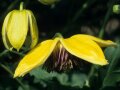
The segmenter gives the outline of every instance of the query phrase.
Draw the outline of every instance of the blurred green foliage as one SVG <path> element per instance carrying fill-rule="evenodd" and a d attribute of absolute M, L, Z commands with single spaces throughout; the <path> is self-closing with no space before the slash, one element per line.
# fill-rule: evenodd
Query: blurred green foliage
<path fill-rule="evenodd" d="M 81 88 L 84 86 L 87 80 L 87 75 L 83 74 L 79 72 L 64 73 L 60 73 L 54 72 L 49 73 L 46 71 L 40 68 L 38 68 L 34 69 L 34 70 L 30 72 L 30 75 L 35 77 L 34 80 L 35 83 L 39 82 L 40 83 L 45 84 L 43 85 L 47 87 L 48 83 L 54 84 L 52 83 L 56 84 L 54 83 L 58 84 L 57 83 L 64 86 L 76 87 Z"/>
<path fill-rule="evenodd" d="M 19 78 L 13 78 L 13 74 L 16 67 L 19 61 L 29 50 L 24 49 L 19 52 L 13 51 L 9 51 L 5 49 L 1 38 L 0 39 L 0 72 L 0 90 L 119 90 L 120 86 L 120 32 L 120 14 L 113 13 L 112 9 L 114 4 L 119 4 L 119 0 L 61 0 L 54 5 L 54 7 L 51 7 L 51 5 L 45 5 L 39 2 L 39 0 L 6 0 L 0 0 L 0 28 L 2 28 L 2 25 L 4 18 L 8 12 L 14 9 L 18 9 L 19 7 L 19 2 L 24 1 L 25 5 L 25 8 L 32 10 L 37 20 L 38 24 L 40 39 L 39 42 L 43 40 L 48 38 L 52 38 L 56 32 L 58 32 L 62 33 L 64 37 L 68 37 L 69 36 L 77 33 L 81 33 L 90 34 L 95 36 L 99 36 L 106 39 L 111 39 L 117 42 L 119 44 L 115 47 L 109 47 L 105 49 L 104 50 L 105 56 L 109 63 L 109 65 L 105 66 L 95 66 L 91 67 L 91 71 L 85 73 L 78 71 L 74 71 L 74 70 L 66 73 L 48 72 L 40 67 L 37 68 L 33 70 L 28 74 L 23 77 Z"/>

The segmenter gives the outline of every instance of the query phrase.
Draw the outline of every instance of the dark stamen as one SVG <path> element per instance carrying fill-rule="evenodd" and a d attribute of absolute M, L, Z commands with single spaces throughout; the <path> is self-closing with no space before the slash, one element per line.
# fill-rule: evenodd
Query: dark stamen
<path fill-rule="evenodd" d="M 68 71 L 74 68 L 74 69 L 78 69 L 82 71 L 85 71 L 86 73 L 86 68 L 89 69 L 90 69 L 90 66 L 91 64 L 74 56 L 72 55 L 68 52 L 67 53 L 67 49 L 66 51 L 65 48 L 59 43 L 58 43 L 55 48 L 48 60 L 46 61 L 43 67 L 44 68 L 48 70 L 49 71 L 54 71 L 61 72 Z"/>

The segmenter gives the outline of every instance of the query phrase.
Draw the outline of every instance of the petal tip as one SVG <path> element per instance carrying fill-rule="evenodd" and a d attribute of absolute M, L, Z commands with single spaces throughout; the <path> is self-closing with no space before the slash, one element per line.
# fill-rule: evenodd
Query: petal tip
<path fill-rule="evenodd" d="M 104 60 L 100 65 L 102 66 L 110 64 L 108 62 L 108 61 L 109 60 Z"/>
<path fill-rule="evenodd" d="M 110 40 L 107 41 L 109 45 L 113 46 L 117 46 L 118 44 Z"/>
<path fill-rule="evenodd" d="M 16 78 L 17 76 L 18 75 L 14 75 L 13 78 Z"/>
<path fill-rule="evenodd" d="M 14 78 L 18 77 L 19 75 L 15 73 L 13 77 Z"/>
<path fill-rule="evenodd" d="M 22 77 L 25 75 L 23 74 L 15 73 L 13 77 L 13 78 Z"/>

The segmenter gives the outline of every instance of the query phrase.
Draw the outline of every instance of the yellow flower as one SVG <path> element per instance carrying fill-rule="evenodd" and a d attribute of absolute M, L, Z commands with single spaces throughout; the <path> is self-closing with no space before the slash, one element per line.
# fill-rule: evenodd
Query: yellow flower
<path fill-rule="evenodd" d="M 20 6 L 20 10 L 14 10 L 8 13 L 8 14 L 5 18 L 2 29 L 2 36 L 3 42 L 6 48 L 10 50 L 13 48 L 17 49 L 19 52 L 19 50 L 23 45 L 25 42 L 27 36 L 30 35 L 31 38 L 30 39 L 31 41 L 30 48 L 32 48 L 37 44 L 38 38 L 38 30 L 36 20 L 32 12 L 32 11 L 24 9 L 23 8 L 23 3 L 21 3 Z"/>
<path fill-rule="evenodd" d="M 31 70 L 41 65 L 43 65 L 45 64 L 49 66 L 47 67 L 51 67 L 47 69 L 59 69 L 63 70 L 70 69 L 74 68 L 74 61 L 76 62 L 72 57 L 69 57 L 69 53 L 70 54 L 80 59 L 77 59 L 77 62 L 80 61 L 81 59 L 90 63 L 96 64 L 99 65 L 104 65 L 108 64 L 107 60 L 106 60 L 102 50 L 100 47 L 104 47 L 112 45 L 116 45 L 117 44 L 109 40 L 102 40 L 98 38 L 88 35 L 81 34 L 77 34 L 69 38 L 64 39 L 63 37 L 57 37 L 53 39 L 50 40 L 46 40 L 40 43 L 37 47 L 32 50 L 22 59 L 18 65 L 18 66 L 15 71 L 14 77 L 24 76 L 27 73 Z M 51 56 L 50 55 L 54 56 L 53 57 L 50 61 L 46 59 Z M 46 64 L 47 62 L 48 61 L 49 61 L 48 64 Z"/>
<path fill-rule="evenodd" d="M 42 4 L 46 5 L 50 5 L 54 4 L 60 0 L 39 0 Z"/>

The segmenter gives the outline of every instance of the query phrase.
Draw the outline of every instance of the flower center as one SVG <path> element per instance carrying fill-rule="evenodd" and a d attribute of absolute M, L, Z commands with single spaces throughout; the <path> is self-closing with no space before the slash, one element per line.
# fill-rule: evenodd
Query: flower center
<path fill-rule="evenodd" d="M 56 46 L 51 55 L 45 63 L 43 67 L 44 68 L 48 70 L 49 71 L 53 71 L 53 70 L 58 72 L 67 71 L 72 70 L 70 69 L 76 68 L 80 70 L 83 70 L 85 65 L 85 67 L 89 67 L 87 66 L 89 65 L 86 66 L 86 64 L 89 64 L 89 63 L 82 60 L 70 54 L 63 46 L 59 41 Z"/>

